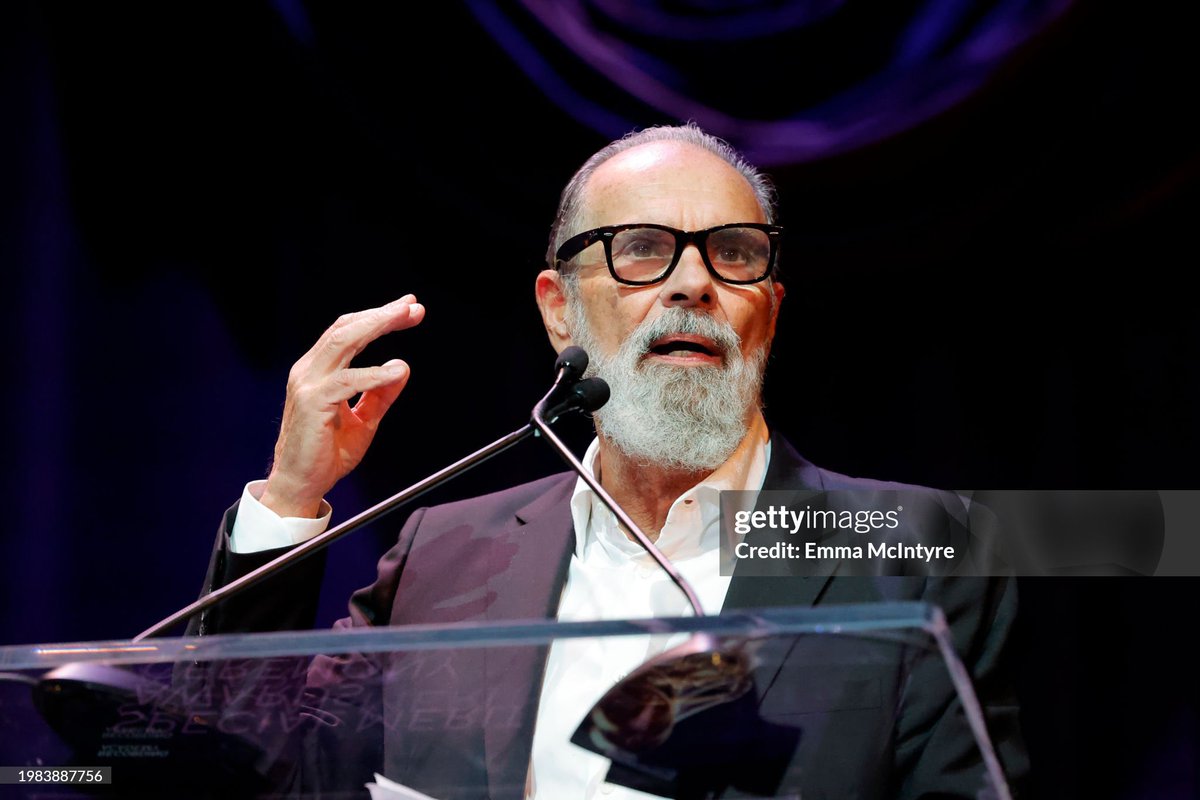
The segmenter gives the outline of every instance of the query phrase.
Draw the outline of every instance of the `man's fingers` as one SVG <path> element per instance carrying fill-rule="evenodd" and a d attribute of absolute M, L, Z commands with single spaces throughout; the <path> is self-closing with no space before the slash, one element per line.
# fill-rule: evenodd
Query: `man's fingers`
<path fill-rule="evenodd" d="M 394 307 L 406 304 L 410 304 L 416 302 L 415 295 L 410 293 L 391 301 L 383 306 L 342 314 L 329 328 L 330 331 L 346 326 L 365 316 Z"/>
<path fill-rule="evenodd" d="M 346 367 L 369 343 L 386 333 L 412 327 L 423 321 L 425 308 L 410 294 L 381 307 L 343 315 L 323 334 L 308 354 L 311 368 L 323 373 Z"/>
<path fill-rule="evenodd" d="M 409 366 L 402 361 L 394 360 L 384 365 L 340 370 L 331 375 L 319 385 L 318 392 L 321 402 L 330 404 L 343 402 L 358 394 L 391 387 L 397 396 L 403 388 L 409 376 Z"/>
<path fill-rule="evenodd" d="M 407 382 L 407 376 L 402 380 L 366 391 L 352 409 L 352 413 L 365 425 L 372 430 L 377 428 L 381 419 L 404 389 Z M 388 362 L 385 366 L 403 362 Z"/>

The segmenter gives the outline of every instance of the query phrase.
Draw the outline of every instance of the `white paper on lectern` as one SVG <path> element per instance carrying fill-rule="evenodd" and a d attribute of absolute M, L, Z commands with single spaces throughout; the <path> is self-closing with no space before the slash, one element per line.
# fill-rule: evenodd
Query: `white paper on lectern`
<path fill-rule="evenodd" d="M 371 800 L 436 800 L 435 798 L 388 779 L 378 773 L 374 773 L 375 782 L 366 782 L 365 786 L 369 791 Z"/>

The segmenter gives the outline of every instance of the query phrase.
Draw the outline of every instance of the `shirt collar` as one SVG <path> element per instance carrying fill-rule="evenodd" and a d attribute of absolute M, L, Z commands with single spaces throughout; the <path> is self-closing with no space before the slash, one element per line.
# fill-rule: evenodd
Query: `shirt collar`
<path fill-rule="evenodd" d="M 761 413 L 756 413 L 748 431 L 731 456 L 713 472 L 675 500 L 668 511 L 666 523 L 656 543 L 666 556 L 674 560 L 688 558 L 719 546 L 719 492 L 730 490 L 760 490 L 764 481 L 771 448 L 768 428 Z M 579 477 L 571 498 L 571 510 L 576 538 L 575 556 L 583 559 L 593 547 L 602 547 L 613 560 L 641 557 L 649 558 L 638 544 L 630 540 L 619 527 L 615 518 L 595 493 Z M 594 467 L 599 454 L 599 439 L 595 438 L 590 444 L 582 460 L 583 467 L 594 477 Z"/>

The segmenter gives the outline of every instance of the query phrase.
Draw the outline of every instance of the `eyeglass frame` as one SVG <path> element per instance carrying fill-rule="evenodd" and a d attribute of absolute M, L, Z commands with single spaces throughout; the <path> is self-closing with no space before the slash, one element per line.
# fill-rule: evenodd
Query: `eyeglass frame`
<path fill-rule="evenodd" d="M 751 285 L 767 279 L 777 270 L 778 250 L 784 231 L 783 226 L 761 223 L 730 223 L 696 231 L 684 231 L 664 225 L 649 223 L 629 223 L 620 225 L 604 226 L 579 233 L 569 238 L 560 245 L 555 254 L 555 268 L 561 271 L 560 266 L 597 242 L 603 242 L 606 262 L 612 278 L 620 284 L 635 286 L 649 286 L 666 280 L 677 266 L 688 244 L 695 244 L 703 262 L 711 276 L 724 283 L 735 285 Z M 618 276 L 612 259 L 612 242 L 617 233 L 636 228 L 647 228 L 665 231 L 674 234 L 676 241 L 675 253 L 671 262 L 656 279 L 644 281 L 629 280 Z M 714 232 L 731 228 L 753 228 L 767 233 L 770 248 L 767 269 L 760 277 L 748 280 L 733 280 L 723 277 L 712 265 L 705 245 L 708 237 Z"/>

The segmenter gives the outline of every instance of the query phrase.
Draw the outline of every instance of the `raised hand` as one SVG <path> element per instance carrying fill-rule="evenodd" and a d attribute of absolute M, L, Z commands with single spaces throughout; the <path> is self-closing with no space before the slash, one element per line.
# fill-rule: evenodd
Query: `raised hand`
<path fill-rule="evenodd" d="M 379 307 L 341 316 L 290 369 L 280 434 L 275 447 L 273 464 L 261 502 L 280 516 L 316 516 L 323 496 L 362 460 L 384 415 L 406 385 L 411 371 L 406 363 L 398 359 L 376 366 L 350 368 L 351 361 L 371 342 L 389 332 L 410 328 L 423 321 L 425 310 L 411 294 Z M 353 408 L 347 401 L 361 393 Z"/>

